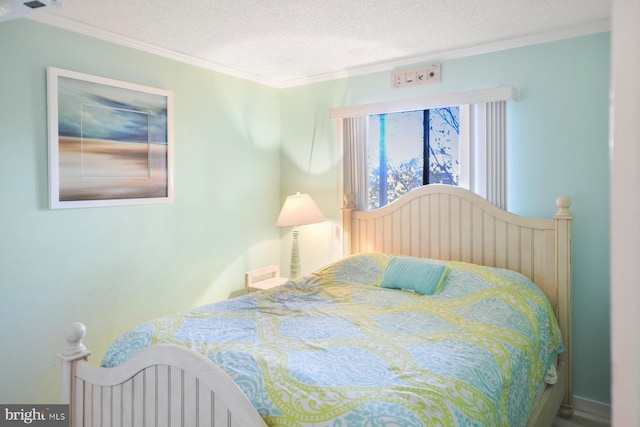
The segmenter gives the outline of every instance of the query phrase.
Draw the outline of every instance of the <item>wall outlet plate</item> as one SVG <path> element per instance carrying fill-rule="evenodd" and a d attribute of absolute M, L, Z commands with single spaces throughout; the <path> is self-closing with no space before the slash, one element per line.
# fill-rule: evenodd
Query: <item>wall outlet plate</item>
<path fill-rule="evenodd" d="M 430 83 L 436 83 L 441 81 L 441 77 L 440 64 L 432 64 L 427 66 L 408 69 L 398 70 L 391 72 L 391 84 L 393 88 L 418 85 Z"/>

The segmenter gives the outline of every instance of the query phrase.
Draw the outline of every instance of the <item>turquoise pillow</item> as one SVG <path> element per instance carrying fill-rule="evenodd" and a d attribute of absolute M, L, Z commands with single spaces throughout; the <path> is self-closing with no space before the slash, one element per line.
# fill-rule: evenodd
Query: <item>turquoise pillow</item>
<path fill-rule="evenodd" d="M 449 272 L 449 268 L 445 265 L 441 263 L 436 263 L 432 260 L 410 257 L 394 257 L 388 264 L 383 276 L 380 286 L 385 288 L 414 290 L 414 291 L 423 295 L 434 295 L 440 291 Z"/>

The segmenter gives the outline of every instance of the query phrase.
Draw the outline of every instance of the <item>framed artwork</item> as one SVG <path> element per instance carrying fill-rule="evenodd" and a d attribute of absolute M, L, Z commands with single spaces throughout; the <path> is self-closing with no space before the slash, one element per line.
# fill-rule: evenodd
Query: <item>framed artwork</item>
<path fill-rule="evenodd" d="M 173 202 L 172 92 L 52 67 L 48 67 L 47 72 L 49 151 L 49 177 L 50 209 L 161 203 Z"/>

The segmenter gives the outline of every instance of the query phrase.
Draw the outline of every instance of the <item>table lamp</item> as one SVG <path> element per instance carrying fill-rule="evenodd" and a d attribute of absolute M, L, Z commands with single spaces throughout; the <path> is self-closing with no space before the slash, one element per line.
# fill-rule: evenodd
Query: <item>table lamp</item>
<path fill-rule="evenodd" d="M 276 223 L 277 226 L 293 226 L 292 235 L 293 235 L 291 256 L 290 273 L 290 279 L 295 279 L 299 277 L 300 271 L 300 259 L 298 233 L 299 233 L 298 226 L 303 225 L 318 223 L 326 219 L 318 207 L 308 194 L 302 194 L 298 193 L 288 196 L 282 208 Z"/>

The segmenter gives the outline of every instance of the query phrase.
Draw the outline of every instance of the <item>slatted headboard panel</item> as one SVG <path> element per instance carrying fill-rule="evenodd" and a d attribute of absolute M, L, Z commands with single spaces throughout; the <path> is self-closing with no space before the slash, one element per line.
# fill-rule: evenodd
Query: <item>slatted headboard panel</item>
<path fill-rule="evenodd" d="M 523 273 L 541 287 L 555 308 L 558 298 L 556 274 L 557 270 L 556 219 L 541 219 L 518 216 L 495 207 L 476 194 L 461 188 L 443 185 L 430 185 L 415 189 L 397 201 L 381 209 L 373 211 L 362 211 L 344 210 L 349 219 L 345 224 L 345 250 L 349 254 L 373 251 L 447 260 L 463 261 L 509 269 Z"/>
<path fill-rule="evenodd" d="M 356 211 L 347 207 L 343 208 L 344 248 L 345 255 L 367 252 L 375 252 L 459 261 L 510 269 L 524 274 L 540 287 L 547 296 L 556 314 L 564 337 L 567 350 L 562 357 L 570 360 L 571 306 L 571 225 L 572 217 L 568 209 L 572 201 L 567 196 L 560 197 L 555 201 L 559 209 L 554 218 L 546 219 L 524 217 L 499 209 L 471 191 L 457 187 L 445 185 L 428 185 L 413 190 L 391 204 L 375 211 Z"/>

